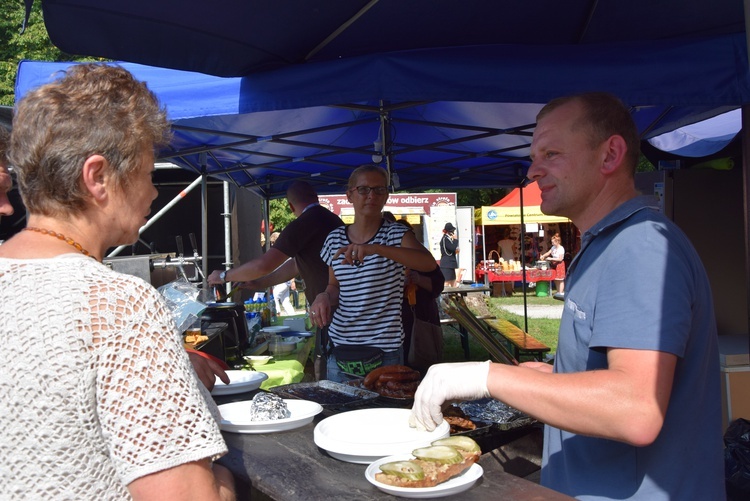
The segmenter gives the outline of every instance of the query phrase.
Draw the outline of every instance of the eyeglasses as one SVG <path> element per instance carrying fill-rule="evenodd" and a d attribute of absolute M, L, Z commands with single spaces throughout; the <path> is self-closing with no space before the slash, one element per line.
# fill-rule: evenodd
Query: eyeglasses
<path fill-rule="evenodd" d="M 357 191 L 358 194 L 363 195 L 369 195 L 371 191 L 376 195 L 383 195 L 388 192 L 388 188 L 385 186 L 378 186 L 374 187 L 366 186 L 358 186 L 351 189 L 350 191 Z"/>

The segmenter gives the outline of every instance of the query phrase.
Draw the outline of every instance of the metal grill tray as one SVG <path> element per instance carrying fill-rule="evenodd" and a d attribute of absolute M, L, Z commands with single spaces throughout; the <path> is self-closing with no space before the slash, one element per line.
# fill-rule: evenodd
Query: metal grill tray
<path fill-rule="evenodd" d="M 527 415 L 497 400 L 487 398 L 478 400 L 462 402 L 453 405 L 461 409 L 468 418 L 476 422 L 491 423 L 500 430 L 508 430 L 528 426 L 536 421 Z"/>
<path fill-rule="evenodd" d="M 317 382 L 301 383 L 295 383 L 274 387 L 268 390 L 287 398 L 295 398 L 313 401 L 318 403 L 324 407 L 334 407 L 374 400 L 379 397 L 379 394 L 366 389 L 359 388 L 340 383 L 327 380 L 322 380 Z"/>

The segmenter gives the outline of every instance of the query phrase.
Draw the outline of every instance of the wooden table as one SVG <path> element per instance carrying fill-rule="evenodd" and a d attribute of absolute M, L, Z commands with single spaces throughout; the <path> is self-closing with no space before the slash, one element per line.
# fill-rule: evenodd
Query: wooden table
<path fill-rule="evenodd" d="M 490 292 L 490 287 L 486 285 L 475 286 L 461 285 L 463 286 L 451 287 L 445 287 L 442 294 L 457 294 L 465 296 L 467 294 L 475 292 Z"/>
<path fill-rule="evenodd" d="M 249 434 L 223 433 L 230 452 L 218 461 L 229 468 L 235 476 L 238 486 L 238 499 L 270 499 L 282 501 L 303 500 L 349 501 L 354 500 L 393 500 L 392 496 L 381 491 L 367 481 L 364 475 L 366 465 L 349 463 L 334 459 L 314 444 L 313 435 L 315 425 L 326 417 L 321 413 L 312 423 L 300 428 L 283 432 L 262 434 Z M 519 477 L 504 472 L 501 465 L 502 458 L 499 454 L 485 453 L 479 463 L 484 468 L 484 475 L 474 487 L 454 498 L 469 501 L 502 500 L 567 500 L 571 498 Z M 217 402 L 244 400 L 252 397 L 253 392 L 242 395 L 217 398 Z"/>
<path fill-rule="evenodd" d="M 489 282 L 507 282 L 524 281 L 523 272 L 519 271 L 508 272 L 477 269 L 476 274 L 478 279 L 482 279 L 486 276 Z M 525 282 L 530 282 L 549 281 L 554 279 L 556 271 L 552 269 L 544 270 L 534 268 L 526 270 Z"/>

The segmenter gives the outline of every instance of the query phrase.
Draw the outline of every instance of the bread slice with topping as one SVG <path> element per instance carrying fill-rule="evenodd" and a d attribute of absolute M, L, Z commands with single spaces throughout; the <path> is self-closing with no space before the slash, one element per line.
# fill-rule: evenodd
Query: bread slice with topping
<path fill-rule="evenodd" d="M 414 488 L 427 487 L 433 487 L 462 473 L 479 460 L 481 453 L 479 446 L 471 439 L 467 437 L 451 437 L 433 442 L 431 447 L 415 450 L 412 454 L 417 457 L 410 460 L 387 463 L 380 466 L 381 472 L 375 474 L 375 479 L 379 482 L 393 486 Z"/>

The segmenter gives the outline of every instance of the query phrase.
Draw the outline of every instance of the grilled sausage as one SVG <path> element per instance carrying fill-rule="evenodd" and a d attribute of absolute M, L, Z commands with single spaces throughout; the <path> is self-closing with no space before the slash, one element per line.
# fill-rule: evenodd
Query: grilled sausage
<path fill-rule="evenodd" d="M 411 396 L 413 396 L 417 389 L 419 385 L 420 381 L 402 382 L 390 381 L 383 386 L 388 390 L 397 391 L 401 391 L 405 393 L 411 393 Z"/>
<path fill-rule="evenodd" d="M 380 376 L 386 373 L 408 372 L 413 370 L 403 365 L 389 365 L 387 366 L 382 366 L 370 372 L 366 375 L 364 379 L 363 384 L 367 389 L 374 389 L 376 381 L 380 378 Z"/>
<path fill-rule="evenodd" d="M 416 381 L 421 378 L 421 374 L 417 371 L 413 371 L 407 372 L 391 372 L 383 374 L 379 377 L 378 381 L 389 382 L 403 382 Z"/>

